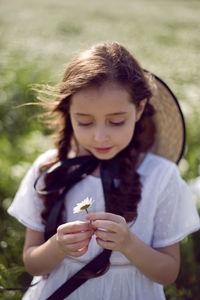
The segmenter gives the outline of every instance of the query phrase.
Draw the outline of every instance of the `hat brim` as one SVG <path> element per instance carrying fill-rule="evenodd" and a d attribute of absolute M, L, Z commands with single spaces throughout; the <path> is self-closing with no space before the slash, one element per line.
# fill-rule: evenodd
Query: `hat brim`
<path fill-rule="evenodd" d="M 156 127 L 156 132 L 155 141 L 153 146 L 150 151 L 151 152 L 158 155 L 168 159 L 178 164 L 183 155 L 185 146 L 186 134 L 186 130 L 184 118 L 180 106 L 176 97 L 170 89 L 165 82 L 155 75 L 151 73 L 154 83 L 153 95 L 150 99 L 150 104 L 152 104 L 156 111 L 154 116 L 153 116 Z"/>

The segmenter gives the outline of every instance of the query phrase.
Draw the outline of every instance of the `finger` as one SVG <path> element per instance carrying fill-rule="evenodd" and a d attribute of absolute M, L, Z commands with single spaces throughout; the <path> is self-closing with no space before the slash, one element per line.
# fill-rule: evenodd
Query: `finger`
<path fill-rule="evenodd" d="M 86 222 L 76 221 L 75 222 L 71 222 L 60 225 L 57 229 L 58 234 L 64 234 L 78 232 L 84 231 L 88 230 L 90 225 Z"/>
<path fill-rule="evenodd" d="M 75 257 L 79 257 L 86 253 L 88 249 L 88 246 L 87 246 L 83 248 L 78 250 L 79 251 L 73 251 L 68 255 Z"/>
<path fill-rule="evenodd" d="M 89 231 L 83 232 L 72 234 L 64 234 L 62 237 L 63 240 L 70 244 L 79 242 L 92 237 L 93 233 L 93 231 L 91 230 Z"/>
<path fill-rule="evenodd" d="M 91 221 L 99 219 L 97 220 L 108 220 L 119 223 L 122 221 L 123 217 L 120 216 L 115 214 L 104 212 L 93 212 L 95 213 L 90 213 L 86 215 L 86 219 Z"/>
<path fill-rule="evenodd" d="M 96 240 L 99 246 L 100 246 L 105 249 L 114 250 L 115 246 L 115 243 L 114 243 L 110 241 L 105 241 L 98 238 Z"/>
<path fill-rule="evenodd" d="M 92 222 L 93 229 L 94 228 L 99 228 L 109 231 L 114 232 L 118 232 L 120 228 L 119 227 L 118 223 L 113 222 L 106 220 L 96 220 Z"/>
<path fill-rule="evenodd" d="M 102 239 L 100 240 L 115 242 L 116 238 L 116 234 L 112 232 L 109 232 L 100 230 L 96 230 L 95 234 L 97 238 Z"/>
<path fill-rule="evenodd" d="M 71 244 L 67 244 L 65 247 L 69 250 L 73 252 L 76 251 L 78 251 L 83 248 L 88 247 L 90 240 L 91 239 L 86 239 L 86 240 Z"/>

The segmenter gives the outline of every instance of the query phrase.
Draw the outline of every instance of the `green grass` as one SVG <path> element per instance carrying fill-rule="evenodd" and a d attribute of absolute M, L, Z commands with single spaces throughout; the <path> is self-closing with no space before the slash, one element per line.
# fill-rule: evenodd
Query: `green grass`
<path fill-rule="evenodd" d="M 117 41 L 127 47 L 140 62 L 143 67 L 153 72 L 166 81 L 177 96 L 186 117 L 187 133 L 187 149 L 185 157 L 180 166 L 182 173 L 186 179 L 194 178 L 200 174 L 200 148 L 199 144 L 200 136 L 200 108 L 199 104 L 200 92 L 200 61 L 199 57 L 200 41 L 199 35 L 200 29 L 199 15 L 200 7 L 200 0 L 93 0 L 28 0 L 1 0 L 0 19 L 0 94 L 0 216 L 3 224 L 0 229 L 0 284 L 11 285 L 24 285 L 31 279 L 24 271 L 21 256 L 24 233 L 24 228 L 12 218 L 7 216 L 6 209 L 12 200 L 21 179 L 35 157 L 47 148 L 51 141 L 46 135 L 45 129 L 35 116 L 40 111 L 35 107 L 24 107 L 20 109 L 13 108 L 20 104 L 33 101 L 35 96 L 29 89 L 30 84 L 47 82 L 56 83 L 61 77 L 65 67 L 69 60 L 80 51 L 95 43 L 102 41 Z M 200 291 L 199 286 L 200 267 L 198 246 L 199 232 L 182 243 L 182 268 L 180 276 L 176 284 L 167 287 L 166 292 L 170 299 L 197 299 Z M 15 292 L 0 294 L 0 299 L 19 299 L 21 293 Z"/>
<path fill-rule="evenodd" d="M 200 4 L 198 0 L 194 1 L 178 0 L 174 1 L 170 0 L 166 1 L 160 0 L 142 0 L 138 1 L 128 0 L 88 0 L 84 1 L 76 0 L 70 1 L 62 0 L 58 1 L 46 0 L 41 1 L 37 0 L 33 1 L 9 1 L 3 0 L 1 3 L 1 10 L 0 15 L 3 31 L 1 35 L 1 39 L 6 50 L 16 48 L 25 50 L 29 58 L 36 56 L 41 57 L 41 62 L 48 64 L 52 71 L 57 72 L 62 69 L 61 65 L 65 64 L 69 58 L 82 49 L 96 42 L 104 40 L 116 40 L 129 48 L 142 63 L 144 67 L 149 69 L 167 78 L 170 83 L 181 79 L 181 83 L 193 82 L 198 79 L 199 61 L 197 57 L 199 49 L 199 12 Z"/>

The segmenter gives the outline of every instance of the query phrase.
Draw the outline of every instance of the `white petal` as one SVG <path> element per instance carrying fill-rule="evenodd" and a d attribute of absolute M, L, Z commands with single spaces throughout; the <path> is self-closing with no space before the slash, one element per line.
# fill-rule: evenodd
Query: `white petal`
<path fill-rule="evenodd" d="M 73 213 L 77 213 L 81 212 L 83 207 L 87 205 L 89 205 L 89 207 L 91 206 L 94 201 L 92 198 L 88 198 L 88 197 L 79 203 L 77 203 L 77 204 L 73 209 Z"/>

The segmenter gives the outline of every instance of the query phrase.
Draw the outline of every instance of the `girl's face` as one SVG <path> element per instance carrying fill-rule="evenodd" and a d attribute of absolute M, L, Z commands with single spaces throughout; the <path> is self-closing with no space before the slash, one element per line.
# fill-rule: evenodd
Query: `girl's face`
<path fill-rule="evenodd" d="M 91 87 L 83 89 L 72 96 L 70 108 L 70 116 L 73 129 L 74 135 L 79 145 L 81 150 L 80 154 L 83 155 L 87 153 L 87 151 L 91 152 L 97 158 L 105 160 L 112 158 L 127 146 L 130 142 L 134 133 L 135 123 L 139 120 L 147 100 L 142 101 L 139 108 L 137 110 L 135 105 L 131 102 L 130 95 L 127 90 L 117 83 L 106 83 L 99 87 Z"/>

